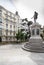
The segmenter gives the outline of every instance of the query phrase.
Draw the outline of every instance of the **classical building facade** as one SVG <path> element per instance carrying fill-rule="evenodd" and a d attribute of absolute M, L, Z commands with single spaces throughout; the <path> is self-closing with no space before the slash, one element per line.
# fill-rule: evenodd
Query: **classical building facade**
<path fill-rule="evenodd" d="M 15 31 L 16 33 L 15 27 L 17 30 L 16 23 L 16 19 L 17 21 L 17 23 L 19 19 L 18 18 L 19 16 L 16 17 L 17 14 L 15 14 L 5 9 L 4 7 L 0 6 L 0 41 L 15 41 Z"/>
<path fill-rule="evenodd" d="M 15 19 L 16 24 L 15 25 L 15 30 L 17 34 L 19 28 L 19 31 L 22 27 L 21 26 L 22 20 L 19 15 L 17 11 L 15 14 L 15 17 L 16 21 Z"/>

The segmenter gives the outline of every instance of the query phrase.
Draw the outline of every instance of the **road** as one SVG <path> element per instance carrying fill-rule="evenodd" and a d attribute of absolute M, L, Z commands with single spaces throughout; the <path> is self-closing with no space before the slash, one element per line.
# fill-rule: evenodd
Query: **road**
<path fill-rule="evenodd" d="M 24 50 L 20 47 L 22 47 L 22 45 L 14 44 L 16 45 L 9 44 L 8 45 L 4 45 L 0 46 L 0 65 L 44 65 L 44 53 L 36 53 L 28 52 Z"/>

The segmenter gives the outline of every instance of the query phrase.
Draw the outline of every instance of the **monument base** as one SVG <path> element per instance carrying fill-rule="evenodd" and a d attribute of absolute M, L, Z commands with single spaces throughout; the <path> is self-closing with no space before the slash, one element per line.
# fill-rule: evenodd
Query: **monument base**
<path fill-rule="evenodd" d="M 44 47 L 34 48 L 35 49 L 29 48 L 29 50 L 26 46 L 25 48 L 25 44 L 22 48 L 22 49 L 30 52 L 39 53 L 44 53 Z"/>
<path fill-rule="evenodd" d="M 27 42 L 23 47 L 24 50 L 34 52 L 44 52 L 44 44 L 42 43 L 43 41 L 41 37 L 39 36 L 35 36 L 37 37 L 31 37 L 28 44 Z"/>
<path fill-rule="evenodd" d="M 42 41 L 43 41 L 41 37 L 36 35 L 37 36 L 31 36 L 29 40 L 29 43 L 36 43 L 34 44 L 38 43 L 42 43 Z"/>

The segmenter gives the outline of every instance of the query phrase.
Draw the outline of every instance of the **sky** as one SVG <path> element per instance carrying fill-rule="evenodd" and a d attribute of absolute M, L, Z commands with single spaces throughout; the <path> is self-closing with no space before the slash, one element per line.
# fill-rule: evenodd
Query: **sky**
<path fill-rule="evenodd" d="M 34 13 L 34 11 L 37 11 L 38 13 L 38 17 L 37 22 L 38 22 L 42 25 L 44 25 L 44 0 L 12 0 L 13 3 L 16 7 L 22 19 L 23 18 L 28 18 L 28 20 L 32 20 L 33 22 L 33 19 L 30 19 L 33 17 Z"/>
<path fill-rule="evenodd" d="M 38 13 L 38 17 L 37 22 L 38 22 L 42 25 L 44 25 L 44 5 L 43 7 L 44 3 L 44 0 L 0 0 L 0 5 L 4 6 L 5 8 L 13 12 L 14 14 L 16 10 L 17 11 L 18 11 L 19 14 L 21 18 L 28 18 L 28 20 L 32 20 L 33 22 L 33 19 L 30 19 L 33 17 L 34 13 L 34 11 L 37 11 Z"/>
<path fill-rule="evenodd" d="M 11 0 L 0 0 L 0 5 L 1 5 L 7 9 L 8 10 L 14 13 L 15 13 L 16 9 L 16 7 L 12 4 Z"/>

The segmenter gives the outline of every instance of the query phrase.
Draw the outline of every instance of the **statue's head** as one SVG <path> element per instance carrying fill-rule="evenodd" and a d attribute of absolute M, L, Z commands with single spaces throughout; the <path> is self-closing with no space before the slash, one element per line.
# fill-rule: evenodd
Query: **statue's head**
<path fill-rule="evenodd" d="M 37 14 L 36 10 L 34 13 Z"/>

